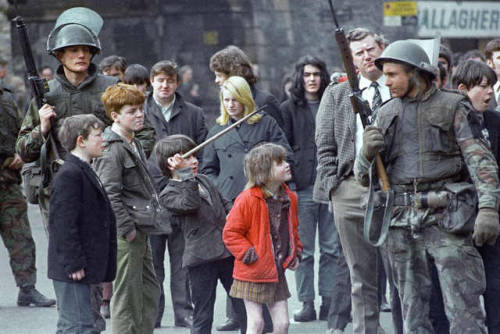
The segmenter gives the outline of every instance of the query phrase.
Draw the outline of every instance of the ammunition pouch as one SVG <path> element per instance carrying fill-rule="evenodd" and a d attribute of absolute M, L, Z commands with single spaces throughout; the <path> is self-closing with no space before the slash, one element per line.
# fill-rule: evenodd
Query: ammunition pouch
<path fill-rule="evenodd" d="M 478 197 L 474 185 L 467 182 L 460 182 L 458 183 L 451 183 L 444 186 L 444 190 L 448 191 L 449 201 L 442 218 L 438 223 L 440 227 L 451 233 L 458 234 L 469 234 L 473 232 L 475 220 L 477 213 L 477 209 Z"/>
<path fill-rule="evenodd" d="M 28 163 L 23 166 L 21 173 L 25 195 L 27 200 L 31 204 L 39 204 L 39 188 L 42 181 L 42 170 L 40 166 L 38 161 L 32 163 Z"/>

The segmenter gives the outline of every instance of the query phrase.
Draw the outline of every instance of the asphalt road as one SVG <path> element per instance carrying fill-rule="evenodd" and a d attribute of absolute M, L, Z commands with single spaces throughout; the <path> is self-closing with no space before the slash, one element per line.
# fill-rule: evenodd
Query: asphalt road
<path fill-rule="evenodd" d="M 10 269 L 8 255 L 3 244 L 0 248 L 0 334 L 44 334 L 55 333 L 57 318 L 57 312 L 55 307 L 50 308 L 18 307 L 16 303 L 18 291 Z M 47 277 L 46 271 L 47 261 L 47 240 L 42 225 L 38 207 L 30 205 L 28 210 L 33 235 L 36 245 L 38 275 L 37 289 L 46 295 L 54 298 L 52 283 Z M 292 296 L 289 300 L 289 311 L 291 322 L 289 333 L 325 333 L 328 325 L 323 321 L 316 321 L 305 323 L 294 323 L 292 317 L 293 312 L 301 307 L 295 292 L 295 279 L 293 273 L 288 270 L 287 279 Z M 162 328 L 155 330 L 155 334 L 165 333 L 174 334 L 188 334 L 189 329 L 174 327 L 172 307 L 168 290 L 169 282 L 165 281 L 165 285 L 167 293 L 165 313 L 162 324 Z M 214 329 L 212 333 L 225 333 L 215 331 L 215 325 L 221 323 L 225 317 L 225 291 L 219 284 L 215 309 Z M 381 323 L 387 334 L 393 334 L 390 313 L 381 313 Z M 352 333 L 352 328 L 350 323 L 344 333 Z M 319 296 L 316 300 L 316 309 L 319 310 Z M 110 326 L 108 321 L 108 329 L 105 333 L 111 333 Z M 165 260 L 168 271 L 168 255 Z M 225 332 L 229 334 L 238 332 Z"/>

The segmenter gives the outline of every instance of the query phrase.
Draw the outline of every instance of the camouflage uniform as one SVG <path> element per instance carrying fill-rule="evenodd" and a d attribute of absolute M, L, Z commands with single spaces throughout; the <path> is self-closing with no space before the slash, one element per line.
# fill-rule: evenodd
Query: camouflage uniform
<path fill-rule="evenodd" d="M 397 283 L 402 303 L 405 333 L 434 333 L 429 317 L 429 304 L 431 293 L 431 280 L 430 267 L 435 266 L 437 270 L 451 333 L 486 333 L 485 316 L 479 298 L 485 288 L 485 276 L 483 263 L 477 250 L 473 247 L 471 235 L 473 224 L 465 225 L 459 233 L 451 233 L 446 222 L 459 223 L 460 219 L 452 220 L 447 206 L 436 208 L 419 208 L 413 202 L 414 194 L 424 194 L 430 191 L 439 191 L 455 182 L 468 181 L 468 173 L 475 186 L 479 200 L 479 208 L 489 208 L 498 209 L 498 179 L 495 159 L 482 138 L 480 129 L 473 120 L 473 111 L 462 95 L 437 90 L 433 85 L 420 99 L 395 98 L 380 108 L 376 124 L 384 136 L 385 148 L 382 155 L 392 187 L 396 194 L 396 199 L 409 198 L 408 202 L 397 200 L 393 208 L 391 226 L 384 246 L 388 251 L 394 277 Z M 358 182 L 367 185 L 370 164 L 363 154 L 359 154 L 354 167 Z M 467 202 L 459 202 L 460 208 L 470 205 L 468 211 L 473 222 L 475 218 L 474 197 Z"/>
<path fill-rule="evenodd" d="M 36 282 L 35 253 L 35 244 L 33 240 L 27 215 L 27 205 L 21 190 L 21 180 L 19 170 L 8 169 L 8 165 L 12 162 L 15 152 L 15 141 L 20 126 L 21 116 L 12 96 L 8 91 L 0 89 L 0 233 L 5 245 L 9 252 L 11 268 L 15 277 L 16 285 L 20 287 L 34 286 Z"/>

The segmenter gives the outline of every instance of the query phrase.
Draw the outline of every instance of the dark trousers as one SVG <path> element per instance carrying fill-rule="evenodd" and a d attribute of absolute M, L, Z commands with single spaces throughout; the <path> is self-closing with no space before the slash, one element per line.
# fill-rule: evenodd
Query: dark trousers
<path fill-rule="evenodd" d="M 89 284 L 85 284 L 72 282 L 65 282 L 53 280 L 53 285 L 57 300 L 59 317 L 57 324 L 57 330 L 56 334 L 74 333 L 89 334 L 99 333 L 100 331 L 95 328 L 91 304 L 91 288 Z"/>
<path fill-rule="evenodd" d="M 191 284 L 192 301 L 194 305 L 193 320 L 193 325 L 191 329 L 191 334 L 210 334 L 212 327 L 216 294 L 217 282 L 219 279 L 225 290 L 229 293 L 233 280 L 232 276 L 234 263 L 234 257 L 228 258 L 194 266 L 188 268 L 188 274 Z M 241 332 L 244 333 L 246 326 L 246 314 L 243 301 L 240 299 L 229 297 L 232 303 L 235 317 L 239 322 L 241 326 Z"/>
<path fill-rule="evenodd" d="M 169 235 L 151 235 L 150 240 L 153 258 L 153 263 L 156 276 L 161 288 L 161 292 L 159 302 L 156 320 L 156 324 L 160 324 L 164 312 L 165 302 L 165 297 L 163 284 L 165 277 L 165 270 L 164 266 L 165 252 L 168 243 L 168 248 L 170 263 L 170 288 L 175 322 L 180 321 L 184 318 L 192 315 L 193 309 L 191 300 L 187 270 L 182 267 L 182 257 L 184 249 L 184 238 L 181 229 L 177 226 L 173 226 L 173 232 Z"/>

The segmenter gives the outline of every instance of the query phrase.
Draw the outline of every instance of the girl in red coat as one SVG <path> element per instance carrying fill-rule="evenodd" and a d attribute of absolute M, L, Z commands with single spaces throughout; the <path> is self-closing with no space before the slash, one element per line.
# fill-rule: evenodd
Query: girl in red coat
<path fill-rule="evenodd" d="M 286 161 L 286 151 L 281 145 L 266 143 L 252 149 L 245 157 L 245 174 L 248 179 L 247 187 L 236 199 L 233 207 L 227 218 L 223 234 L 223 239 L 226 246 L 235 257 L 233 276 L 234 280 L 231 288 L 230 296 L 244 300 L 247 316 L 247 334 L 262 333 L 263 328 L 262 307 L 265 303 L 270 312 L 274 326 L 274 333 L 287 333 L 289 324 L 287 300 L 290 296 L 284 272 L 288 268 L 294 271 L 298 265 L 302 248 L 298 234 L 297 197 L 285 184 L 291 177 L 290 167 Z"/>

